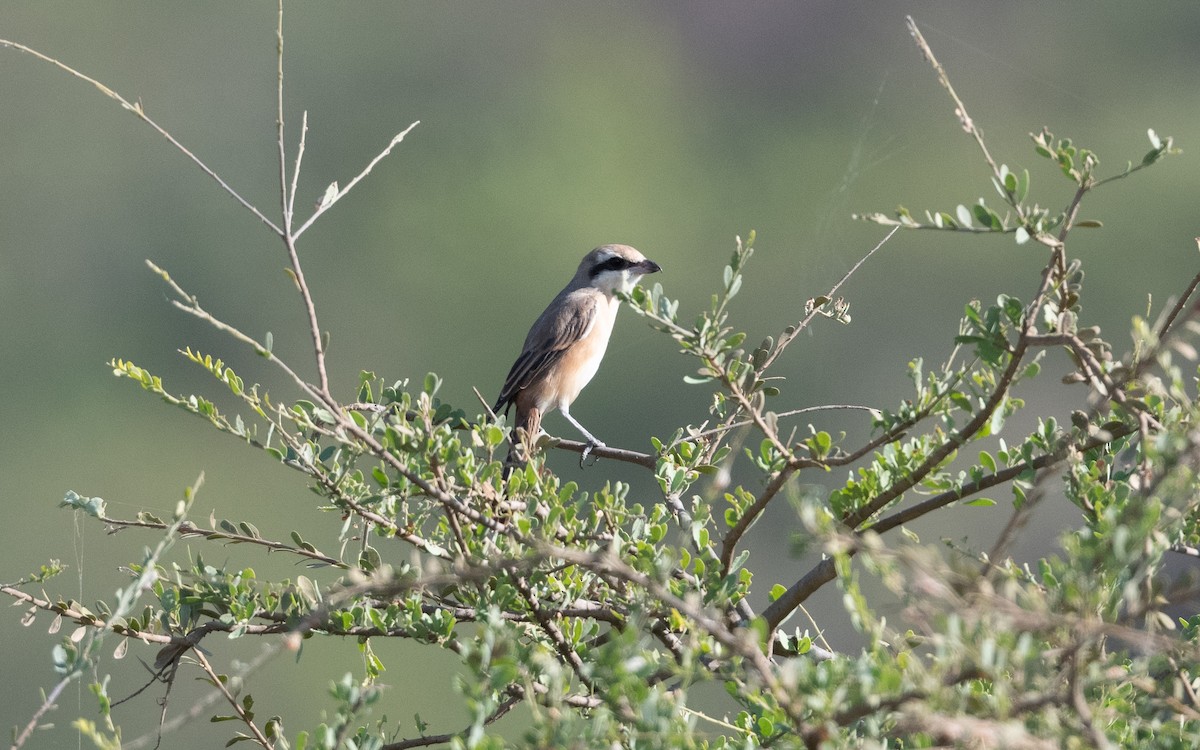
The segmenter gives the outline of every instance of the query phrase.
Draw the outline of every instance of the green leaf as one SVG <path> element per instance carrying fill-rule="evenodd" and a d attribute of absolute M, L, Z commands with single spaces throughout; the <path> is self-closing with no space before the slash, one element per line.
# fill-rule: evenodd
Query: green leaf
<path fill-rule="evenodd" d="M 1030 183 L 1030 177 L 1028 169 L 1023 169 L 1018 182 L 1018 186 L 1015 197 L 1017 202 L 1024 202 L 1028 194 Z"/>
<path fill-rule="evenodd" d="M 441 381 L 435 373 L 429 373 L 425 376 L 423 384 L 425 392 L 432 395 L 440 388 Z"/>
<path fill-rule="evenodd" d="M 997 471 L 997 465 L 993 457 L 986 451 L 981 451 L 979 456 L 980 464 L 993 474 Z"/>
<path fill-rule="evenodd" d="M 960 224 L 966 227 L 972 227 L 971 212 L 964 204 L 959 204 L 956 209 L 956 215 Z"/>
<path fill-rule="evenodd" d="M 742 282 L 743 277 L 740 274 L 735 277 L 732 284 L 729 288 L 726 295 L 727 299 L 733 298 L 739 292 Z"/>
<path fill-rule="evenodd" d="M 1018 179 L 1015 173 L 1007 171 L 1007 167 L 1003 167 L 1002 170 L 1004 172 L 1003 177 L 1003 183 L 1006 190 L 1011 194 L 1015 194 L 1018 188 Z"/>
<path fill-rule="evenodd" d="M 964 503 L 965 505 L 979 507 L 988 507 L 993 506 L 997 503 L 995 500 L 988 498 L 976 498 Z"/>
<path fill-rule="evenodd" d="M 760 736 L 765 737 L 770 737 L 775 734 L 774 724 L 772 720 L 765 716 L 760 716 L 757 722 Z"/>

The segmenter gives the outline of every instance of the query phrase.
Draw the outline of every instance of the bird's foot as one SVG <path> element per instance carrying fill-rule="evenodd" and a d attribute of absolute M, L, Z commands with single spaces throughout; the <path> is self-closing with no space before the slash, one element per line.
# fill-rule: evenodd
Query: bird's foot
<path fill-rule="evenodd" d="M 581 454 L 580 465 L 581 468 L 585 468 L 586 461 L 593 449 L 598 447 L 601 448 L 607 447 L 606 444 L 593 438 L 588 441 Z"/>

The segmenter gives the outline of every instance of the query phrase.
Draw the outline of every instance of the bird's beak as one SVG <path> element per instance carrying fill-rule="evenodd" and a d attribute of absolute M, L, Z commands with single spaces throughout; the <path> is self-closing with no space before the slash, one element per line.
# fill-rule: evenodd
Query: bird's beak
<path fill-rule="evenodd" d="M 642 270 L 642 274 L 649 274 L 659 272 L 663 269 L 658 264 L 648 259 L 644 259 L 636 265 Z"/>

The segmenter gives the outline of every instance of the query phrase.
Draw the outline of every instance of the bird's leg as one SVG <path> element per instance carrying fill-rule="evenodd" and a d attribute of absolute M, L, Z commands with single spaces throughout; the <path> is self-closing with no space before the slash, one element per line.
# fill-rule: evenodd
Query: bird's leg
<path fill-rule="evenodd" d="M 587 438 L 587 444 L 582 452 L 580 464 L 582 468 L 586 459 L 592 450 L 597 447 L 606 447 L 606 444 L 594 436 L 573 417 L 572 417 L 566 404 L 561 404 L 560 409 L 563 416 L 583 435 Z"/>

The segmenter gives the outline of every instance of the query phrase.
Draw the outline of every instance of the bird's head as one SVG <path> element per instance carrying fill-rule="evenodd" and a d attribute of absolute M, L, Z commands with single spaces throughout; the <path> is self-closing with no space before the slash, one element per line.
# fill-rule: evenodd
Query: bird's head
<path fill-rule="evenodd" d="M 629 293 L 643 275 L 661 271 L 661 267 L 641 254 L 638 250 L 626 245 L 614 244 L 598 247 L 583 257 L 576 275 L 576 280 L 611 295 L 617 292 Z"/>

